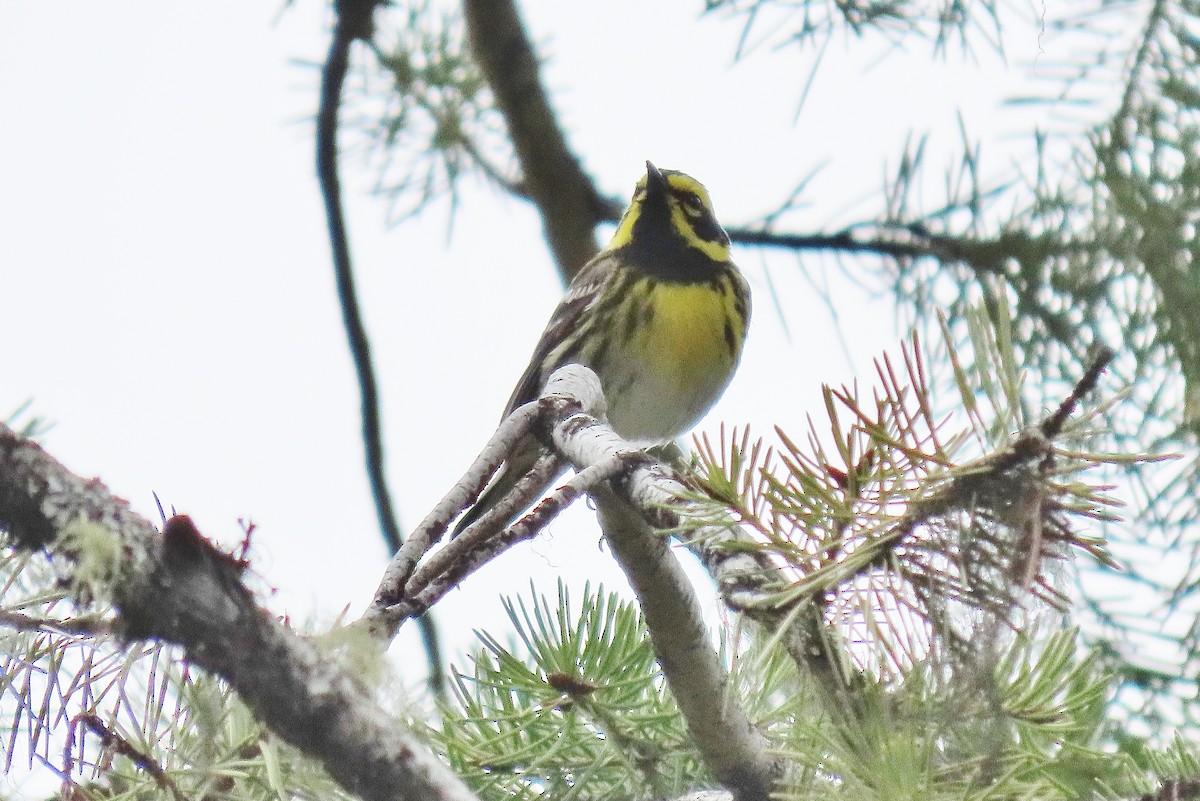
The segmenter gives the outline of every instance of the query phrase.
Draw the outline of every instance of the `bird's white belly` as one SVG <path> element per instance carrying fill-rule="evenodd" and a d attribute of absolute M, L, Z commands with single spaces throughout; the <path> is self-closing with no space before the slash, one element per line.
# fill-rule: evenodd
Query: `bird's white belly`
<path fill-rule="evenodd" d="M 609 401 L 608 419 L 616 432 L 626 439 L 640 445 L 657 444 L 671 440 L 689 431 L 717 400 L 727 384 L 727 375 L 709 375 L 703 378 L 695 377 L 682 383 L 680 375 L 649 370 L 638 379 L 630 382 L 627 389 Z M 622 373 L 630 373 L 638 369 L 637 365 L 630 365 Z"/>

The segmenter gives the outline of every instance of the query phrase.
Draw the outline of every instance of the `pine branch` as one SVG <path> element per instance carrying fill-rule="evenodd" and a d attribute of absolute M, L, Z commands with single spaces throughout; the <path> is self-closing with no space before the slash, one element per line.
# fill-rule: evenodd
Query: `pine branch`
<path fill-rule="evenodd" d="M 392 640 L 405 620 L 424 613 L 458 582 L 513 545 L 536 535 L 546 523 L 580 493 L 548 499 L 506 531 L 496 531 L 498 524 L 533 501 L 562 469 L 561 460 L 548 455 L 540 460 L 501 502 L 430 558 L 418 571 L 418 564 L 430 553 L 459 513 L 478 498 L 493 474 L 547 412 L 541 400 L 520 407 L 505 419 L 463 477 L 426 516 L 387 567 L 370 605 L 357 624 L 385 643 Z"/>
<path fill-rule="evenodd" d="M 1007 276 L 1006 264 L 1011 261 L 1022 263 L 1039 263 L 1051 257 L 1095 252 L 1098 242 L 1085 239 L 1067 237 L 1051 232 L 1032 234 L 1023 230 L 1005 231 L 994 237 L 976 237 L 933 232 L 921 221 L 872 221 L 853 224 L 831 233 L 807 233 L 780 231 L 754 226 L 734 226 L 726 229 L 731 241 L 738 244 L 802 252 L 823 252 L 871 255 L 900 259 L 930 258 L 943 263 L 960 263 L 969 266 L 982 278 L 989 275 Z M 605 200 L 601 220 L 615 224 L 620 218 L 623 208 L 615 198 Z"/>
<path fill-rule="evenodd" d="M 646 522 L 670 528 L 680 526 L 680 517 L 669 508 L 682 488 L 657 461 L 634 449 L 585 410 L 605 408 L 596 375 L 575 364 L 554 372 L 536 406 L 523 407 L 505 422 L 476 464 L 427 519 L 418 529 L 422 543 L 432 546 L 461 506 L 480 491 L 488 472 L 529 428 L 531 409 L 538 409 L 537 425 L 558 451 L 581 470 L 575 479 L 507 531 L 469 541 L 470 529 L 414 571 L 413 553 L 398 555 L 376 596 L 376 601 L 360 623 L 376 634 L 395 631 L 403 619 L 437 600 L 421 597 L 435 587 L 438 594 L 455 585 L 464 574 L 514 543 L 540 531 L 551 513 L 587 490 L 597 491 L 613 475 L 624 501 L 609 496 L 603 507 L 610 543 L 639 595 L 664 672 L 693 734 L 715 775 L 742 798 L 766 799 L 781 767 L 766 757 L 766 744 L 725 688 L 727 680 L 710 645 L 692 589 L 667 548 L 666 539 L 654 536 Z M 759 576 L 766 563 L 747 554 L 716 554 L 709 554 L 726 580 L 721 585 L 729 591 L 744 591 L 745 576 L 730 577 L 731 565 Z M 624 503 L 635 497 L 636 514 L 625 510 Z M 455 548 L 454 556 L 442 555 Z"/>
<path fill-rule="evenodd" d="M 380 625 L 387 616 L 386 610 L 399 602 L 405 595 L 404 588 L 420 560 L 431 550 L 446 532 L 451 522 L 480 495 L 491 477 L 500 467 L 508 455 L 531 429 L 539 413 L 538 405 L 531 403 L 516 410 L 504 420 L 482 452 L 452 489 L 425 517 L 394 556 L 383 576 L 372 603 L 364 617 L 370 628 Z M 396 633 L 392 631 L 386 637 L 389 641 Z"/>
<path fill-rule="evenodd" d="M 1011 260 L 1045 259 L 1050 255 L 1086 252 L 1095 247 L 1093 243 L 1067 239 L 1051 233 L 1035 235 L 1023 231 L 1005 232 L 993 238 L 981 238 L 935 233 L 919 222 L 871 222 L 852 225 L 832 233 L 803 234 L 771 231 L 758 228 L 729 228 L 728 232 L 732 241 L 742 244 L 783 249 L 801 252 L 824 251 L 882 256 L 897 259 L 931 258 L 941 262 L 967 264 L 981 276 L 996 274 L 1004 277 L 1006 263 Z"/>
<path fill-rule="evenodd" d="M 226 680 L 260 719 L 284 740 L 317 758 L 343 787 L 369 801 L 436 799 L 471 801 L 476 797 L 410 731 L 375 704 L 372 691 L 258 605 L 241 580 L 244 564 L 214 548 L 185 516 L 171 517 L 161 534 L 96 480 L 77 477 L 33 443 L 0 424 L 0 526 L 19 547 L 46 550 L 74 601 L 82 606 L 98 595 L 112 600 L 124 636 L 130 640 L 156 640 L 181 645 L 189 662 Z M 93 551 L 100 541 L 107 556 L 99 560 Z"/>
<path fill-rule="evenodd" d="M 727 605 L 775 631 L 790 655 L 820 681 L 828 696 L 839 695 L 846 685 L 845 666 L 831 659 L 819 608 L 810 605 L 795 610 L 763 604 L 764 598 L 786 586 L 788 581 L 752 539 L 728 517 L 698 530 L 687 512 L 699 510 L 679 501 L 690 492 L 670 469 L 624 441 L 588 410 L 606 408 L 595 374 L 577 365 L 569 365 L 553 373 L 538 403 L 522 407 L 506 420 L 472 467 L 414 532 L 413 537 L 387 570 L 371 606 L 358 623 L 376 636 L 389 640 L 405 620 L 424 611 L 464 577 L 517 542 L 534 537 L 559 510 L 622 465 L 624 470 L 615 483 L 618 493 L 657 529 L 690 531 L 686 542 L 712 574 Z M 466 534 L 444 548 L 453 549 L 453 557 L 442 557 L 439 551 L 418 569 L 417 565 L 439 540 L 457 512 L 476 497 L 490 474 L 529 426 L 582 472 L 506 530 L 467 539 Z M 538 486 L 539 479 L 527 477 L 523 484 Z"/>
<path fill-rule="evenodd" d="M 469 656 L 470 668 L 455 678 L 455 706 L 446 710 L 437 737 L 451 763 L 464 765 L 466 778 L 488 798 L 526 798 L 532 786 L 540 797 L 614 801 L 625 798 L 669 798 L 713 780 L 696 748 L 691 744 L 685 721 L 665 682 L 637 602 L 589 585 L 579 595 L 569 592 L 560 578 L 556 600 L 533 591 L 530 598 L 504 599 L 502 604 L 514 630 L 502 638 L 479 632 L 482 649 Z"/>

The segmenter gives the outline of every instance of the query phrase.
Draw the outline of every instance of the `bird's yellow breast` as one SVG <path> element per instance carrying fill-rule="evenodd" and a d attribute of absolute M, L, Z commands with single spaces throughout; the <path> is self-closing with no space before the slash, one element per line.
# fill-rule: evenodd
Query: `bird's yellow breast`
<path fill-rule="evenodd" d="M 644 300 L 638 312 L 638 321 L 624 321 L 631 336 L 604 366 L 601 377 L 609 402 L 609 419 L 618 433 L 634 442 L 662 442 L 689 430 L 719 397 L 731 378 L 740 356 L 745 330 L 744 306 L 739 306 L 732 285 L 724 281 L 716 285 L 671 282 L 642 278 L 649 285 L 631 287 L 630 292 Z"/>
<path fill-rule="evenodd" d="M 728 293 L 715 292 L 709 284 L 682 284 L 659 282 L 649 294 L 650 315 L 642 334 L 649 364 L 657 373 L 675 373 L 683 384 L 691 384 L 696 375 L 714 372 L 723 377 L 736 363 L 742 335 L 742 324 L 732 308 L 732 298 Z M 727 321 L 731 327 L 733 342 L 727 341 Z"/>

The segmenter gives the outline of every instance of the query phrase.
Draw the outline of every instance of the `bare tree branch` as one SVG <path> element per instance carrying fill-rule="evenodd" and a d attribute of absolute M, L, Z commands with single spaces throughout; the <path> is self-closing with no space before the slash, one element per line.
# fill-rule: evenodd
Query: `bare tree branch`
<path fill-rule="evenodd" d="M 565 283 L 598 252 L 593 229 L 602 220 L 605 204 L 569 147 L 540 80 L 538 60 L 513 0 L 464 0 L 464 13 L 471 50 L 490 86 L 506 122 L 523 174 L 522 190 L 539 210 L 549 246 Z"/>
<path fill-rule="evenodd" d="M 501 465 L 509 453 L 531 428 L 538 414 L 537 403 L 530 403 L 516 410 L 504 420 L 482 452 L 455 486 L 425 517 L 394 556 L 383 576 L 371 607 L 364 616 L 368 622 L 382 615 L 382 611 L 400 600 L 405 586 L 419 562 L 444 535 L 451 521 L 482 492 L 489 479 Z M 389 640 L 394 636 L 393 632 L 385 638 Z"/>
<path fill-rule="evenodd" d="M 465 578 L 516 543 L 534 538 L 553 516 L 544 507 L 550 503 L 556 512 L 565 507 L 566 501 L 548 498 L 513 525 L 501 531 L 494 528 L 498 521 L 515 512 L 543 490 L 564 469 L 563 460 L 555 454 L 547 452 L 522 478 L 505 499 L 476 523 L 434 553 L 408 576 L 400 574 L 400 566 L 394 561 L 385 575 L 371 605 L 357 624 L 364 627 L 373 636 L 386 643 L 394 637 L 405 620 L 424 613 Z M 580 493 L 576 492 L 569 496 L 572 500 Z"/>
<path fill-rule="evenodd" d="M 372 692 L 256 603 L 241 581 L 244 564 L 212 547 L 185 516 L 171 517 L 161 534 L 96 480 L 77 477 L 33 443 L 0 424 L 0 526 L 19 547 L 46 548 L 76 603 L 84 605 L 99 592 L 111 598 L 126 639 L 156 639 L 182 646 L 189 662 L 226 680 L 262 722 L 282 738 L 321 761 L 333 777 L 349 791 L 371 801 L 423 800 L 474 801 L 475 796 L 424 744 L 374 702 Z M 121 559 L 98 577 L 96 560 L 85 543 L 108 537 Z"/>
<path fill-rule="evenodd" d="M 477 499 L 492 475 L 536 424 L 544 427 L 550 397 L 557 391 L 571 392 L 572 386 L 556 384 L 543 391 L 543 397 L 512 412 L 501 424 L 466 473 L 422 521 L 386 569 L 371 604 L 358 623 L 375 637 L 389 643 L 405 620 L 424 611 L 463 578 L 515 543 L 534 537 L 555 515 L 598 480 L 605 480 L 611 475 L 605 471 L 599 478 L 585 471 L 542 502 L 531 512 L 502 532 L 496 526 L 530 504 L 563 469 L 562 460 L 547 450 L 547 457 L 539 460 L 502 501 L 417 569 L 418 564 L 444 535 L 451 521 L 468 505 Z M 602 394 L 595 399 L 603 403 Z"/>
<path fill-rule="evenodd" d="M 374 0 L 360 0 L 356 2 L 339 2 L 330 48 L 323 70 L 316 131 L 316 166 L 326 213 L 338 292 L 344 324 L 359 383 L 363 432 L 367 471 L 382 533 L 390 553 L 395 553 L 403 541 L 390 496 L 385 475 L 377 383 L 371 361 L 369 340 L 358 304 L 340 191 L 337 132 L 341 93 L 348 67 L 351 46 L 356 39 L 370 35 Z"/>

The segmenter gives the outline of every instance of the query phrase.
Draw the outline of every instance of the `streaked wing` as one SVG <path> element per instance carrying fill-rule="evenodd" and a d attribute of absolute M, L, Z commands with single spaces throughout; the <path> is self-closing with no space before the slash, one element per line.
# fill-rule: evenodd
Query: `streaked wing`
<path fill-rule="evenodd" d="M 559 364 L 544 365 L 550 354 L 568 338 L 578 333 L 580 320 L 586 319 L 588 311 L 593 307 L 602 293 L 601 289 L 613 274 L 612 256 L 608 254 L 602 254 L 586 265 L 571 283 L 552 316 L 540 338 L 526 370 L 517 384 L 502 415 L 502 420 L 518 407 L 535 399 L 540 395 L 544 382 Z"/>

